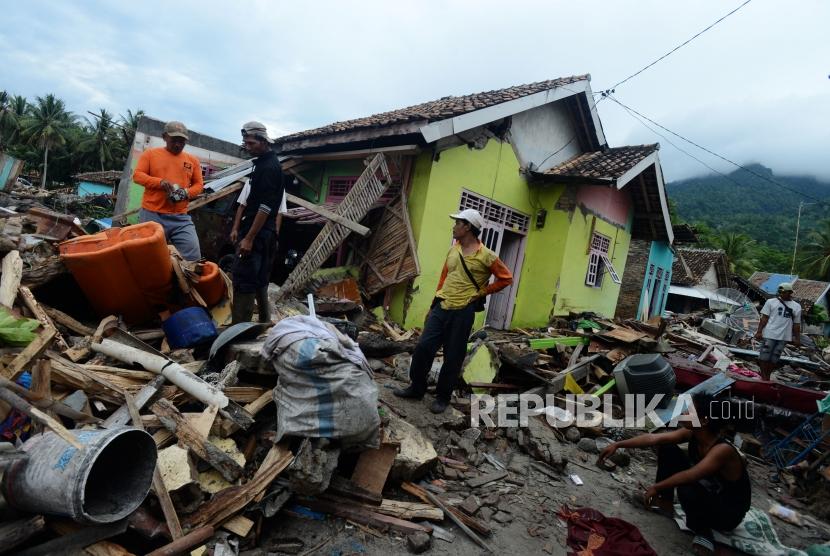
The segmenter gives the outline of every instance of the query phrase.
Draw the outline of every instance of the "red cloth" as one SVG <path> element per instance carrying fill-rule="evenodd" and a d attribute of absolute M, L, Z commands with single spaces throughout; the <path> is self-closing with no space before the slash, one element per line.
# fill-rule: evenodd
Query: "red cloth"
<path fill-rule="evenodd" d="M 572 550 L 568 556 L 658 556 L 643 537 L 637 527 L 621 519 L 606 517 L 596 510 L 589 508 L 579 508 L 572 510 L 564 505 L 558 513 L 559 517 L 568 522 L 568 531 L 567 544 Z"/>

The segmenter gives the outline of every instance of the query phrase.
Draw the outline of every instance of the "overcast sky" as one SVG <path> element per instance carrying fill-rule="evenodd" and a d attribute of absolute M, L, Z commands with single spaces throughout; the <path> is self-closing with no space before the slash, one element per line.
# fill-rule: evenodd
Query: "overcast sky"
<path fill-rule="evenodd" d="M 610 87 L 738 6 L 743 0 L 681 2 L 662 0 L 467 2 L 389 1 L 367 2 L 185 1 L 171 2 L 49 1 L 5 2 L 0 30 L 0 88 L 30 97 L 54 92 L 77 114 L 105 108 L 116 113 L 139 108 L 160 120 L 179 119 L 195 130 L 236 142 L 242 121 L 263 120 L 278 135 L 435 99 L 575 74 L 591 73 L 594 92 Z M 617 89 L 616 96 L 626 104 L 679 133 L 741 163 L 760 162 L 779 172 L 830 177 L 827 140 L 830 117 L 830 41 L 830 1 L 755 0 L 662 62 Z M 645 128 L 608 99 L 598 105 L 604 128 L 611 146 L 661 141 L 661 159 L 668 180 L 710 172 Z M 677 143 L 722 172 L 733 168 L 685 144 Z"/>

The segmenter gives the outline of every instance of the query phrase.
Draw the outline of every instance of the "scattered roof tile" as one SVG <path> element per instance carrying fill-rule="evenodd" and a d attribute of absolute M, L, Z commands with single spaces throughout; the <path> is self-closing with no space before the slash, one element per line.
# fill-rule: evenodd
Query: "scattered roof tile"
<path fill-rule="evenodd" d="M 443 120 L 478 110 L 579 81 L 590 79 L 587 74 L 560 78 L 457 97 L 449 96 L 436 100 L 408 107 L 360 118 L 333 123 L 325 126 L 288 135 L 278 138 L 275 142 L 282 143 L 302 139 L 370 128 L 377 128 L 418 121 L 426 123 Z"/>
<path fill-rule="evenodd" d="M 715 265 L 715 269 L 718 276 L 718 287 L 727 287 L 729 284 L 727 259 L 724 250 L 689 248 L 680 247 L 676 249 L 676 256 L 673 263 L 671 283 L 686 286 L 698 286 L 707 272 Z"/>
<path fill-rule="evenodd" d="M 659 149 L 659 144 L 650 144 L 646 145 L 627 146 L 612 148 L 603 151 L 587 152 L 579 155 L 544 172 L 547 176 L 588 178 L 599 179 L 618 179 L 644 159 Z"/>

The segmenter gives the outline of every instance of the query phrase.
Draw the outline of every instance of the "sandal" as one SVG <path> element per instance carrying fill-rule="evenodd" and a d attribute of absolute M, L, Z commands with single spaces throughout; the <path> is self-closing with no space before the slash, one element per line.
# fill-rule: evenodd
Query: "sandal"
<path fill-rule="evenodd" d="M 714 541 L 708 538 L 701 535 L 695 535 L 692 542 L 692 546 L 698 546 L 713 554 L 715 553 L 715 548 Z"/>

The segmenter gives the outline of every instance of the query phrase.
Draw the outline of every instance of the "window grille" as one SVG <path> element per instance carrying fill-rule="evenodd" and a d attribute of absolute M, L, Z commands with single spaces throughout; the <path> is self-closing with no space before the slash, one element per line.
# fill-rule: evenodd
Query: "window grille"
<path fill-rule="evenodd" d="M 620 284 L 621 281 L 608 256 L 611 240 L 610 238 L 601 234 L 595 232 L 592 237 L 585 283 L 588 286 L 597 288 L 601 287 L 604 273 L 608 272 L 613 282 Z"/>
<path fill-rule="evenodd" d="M 492 225 L 504 227 L 508 230 L 524 234 L 528 232 L 530 220 L 530 216 L 515 210 L 511 208 L 466 190 L 463 190 L 461 195 L 460 210 L 469 209 L 477 210 L 484 217 L 485 221 Z"/>

